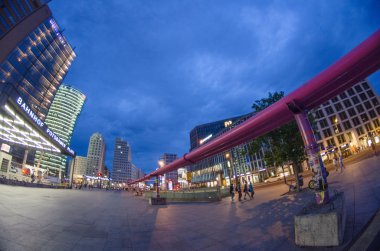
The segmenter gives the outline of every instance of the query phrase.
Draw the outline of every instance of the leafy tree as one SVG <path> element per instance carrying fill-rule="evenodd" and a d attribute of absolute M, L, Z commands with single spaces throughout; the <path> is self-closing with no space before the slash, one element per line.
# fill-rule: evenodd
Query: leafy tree
<path fill-rule="evenodd" d="M 264 150 L 264 159 L 267 165 L 277 166 L 281 166 L 284 171 L 283 166 L 288 163 L 292 163 L 297 178 L 300 170 L 301 164 L 305 159 L 305 155 L 304 144 L 297 125 L 295 121 L 288 123 L 262 136 L 257 138 L 248 144 L 248 151 L 251 157 L 253 152 L 258 152 L 262 146 Z M 255 101 L 252 107 L 255 112 L 261 111 L 284 97 L 284 92 L 279 92 L 269 93 L 268 98 L 264 98 Z M 297 188 L 299 191 L 299 182 L 296 177 Z"/>

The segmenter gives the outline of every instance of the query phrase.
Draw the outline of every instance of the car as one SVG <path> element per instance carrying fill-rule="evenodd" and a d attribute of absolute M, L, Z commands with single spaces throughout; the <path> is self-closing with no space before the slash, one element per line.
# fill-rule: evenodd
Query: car
<path fill-rule="evenodd" d="M 274 177 L 270 177 L 264 180 L 265 183 L 271 182 L 275 182 L 280 180 L 284 178 L 283 177 L 277 176 L 272 176 Z"/>
<path fill-rule="evenodd" d="M 13 173 L 17 173 L 18 172 L 17 168 L 13 167 L 12 165 L 11 168 L 8 170 Z"/>

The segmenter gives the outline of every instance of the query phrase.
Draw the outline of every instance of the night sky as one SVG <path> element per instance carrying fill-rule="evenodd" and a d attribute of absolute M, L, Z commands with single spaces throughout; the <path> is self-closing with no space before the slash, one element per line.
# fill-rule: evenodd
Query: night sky
<path fill-rule="evenodd" d="M 256 100 L 267 96 L 268 92 L 283 91 L 288 94 L 337 60 L 380 28 L 380 1 L 323 1 L 230 1 L 183 0 L 171 1 L 137 1 L 55 0 L 48 4 L 68 40 L 76 49 L 77 56 L 64 82 L 82 91 L 88 97 L 75 129 L 71 145 L 78 155 L 85 156 L 91 134 L 98 131 L 105 137 L 107 146 L 106 166 L 112 168 L 113 148 L 115 137 L 121 137 L 128 141 L 132 148 L 132 161 L 146 172 L 150 172 L 157 167 L 157 160 L 164 153 L 177 153 L 180 157 L 190 149 L 189 131 L 197 125 L 251 112 L 251 104 Z M 380 89 L 380 71 L 368 77 L 379 95 Z"/>

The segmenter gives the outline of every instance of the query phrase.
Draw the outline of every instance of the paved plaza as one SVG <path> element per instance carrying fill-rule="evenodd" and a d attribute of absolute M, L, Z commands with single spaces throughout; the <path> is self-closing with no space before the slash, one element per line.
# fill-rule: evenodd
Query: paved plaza
<path fill-rule="evenodd" d="M 172 203 L 165 206 L 151 206 L 143 199 L 127 192 L 89 190 L 65 190 L 17 187 L 0 185 L 0 250 L 162 250 L 306 250 L 294 245 L 293 216 L 302 210 L 305 204 L 313 199 L 313 193 L 307 189 L 297 194 L 285 194 L 288 188 L 283 184 L 257 189 L 254 200 L 232 203 L 229 197 L 219 202 L 209 203 Z M 331 189 L 345 192 L 347 201 L 347 221 L 344 244 L 337 248 L 315 248 L 311 250 L 342 250 L 350 244 L 380 207 L 380 178 L 378 173 L 380 157 L 373 156 L 362 161 L 347 165 L 343 173 L 331 171 L 329 178 Z"/>

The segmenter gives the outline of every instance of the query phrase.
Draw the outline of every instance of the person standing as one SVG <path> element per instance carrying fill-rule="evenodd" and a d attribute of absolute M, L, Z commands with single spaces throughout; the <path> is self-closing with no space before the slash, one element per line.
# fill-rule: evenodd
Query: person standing
<path fill-rule="evenodd" d="M 253 199 L 254 192 L 252 182 L 250 182 L 249 186 L 249 190 L 251 199 Z"/>
<path fill-rule="evenodd" d="M 343 158 L 340 152 L 339 154 L 339 159 L 340 171 L 343 172 L 344 168 Z"/>
<path fill-rule="evenodd" d="M 234 199 L 234 188 L 232 183 L 231 181 L 230 188 L 230 192 L 231 200 L 233 203 Z"/>
<path fill-rule="evenodd" d="M 240 201 L 241 201 L 242 195 L 241 186 L 239 181 L 237 184 L 237 189 L 239 200 Z"/>

